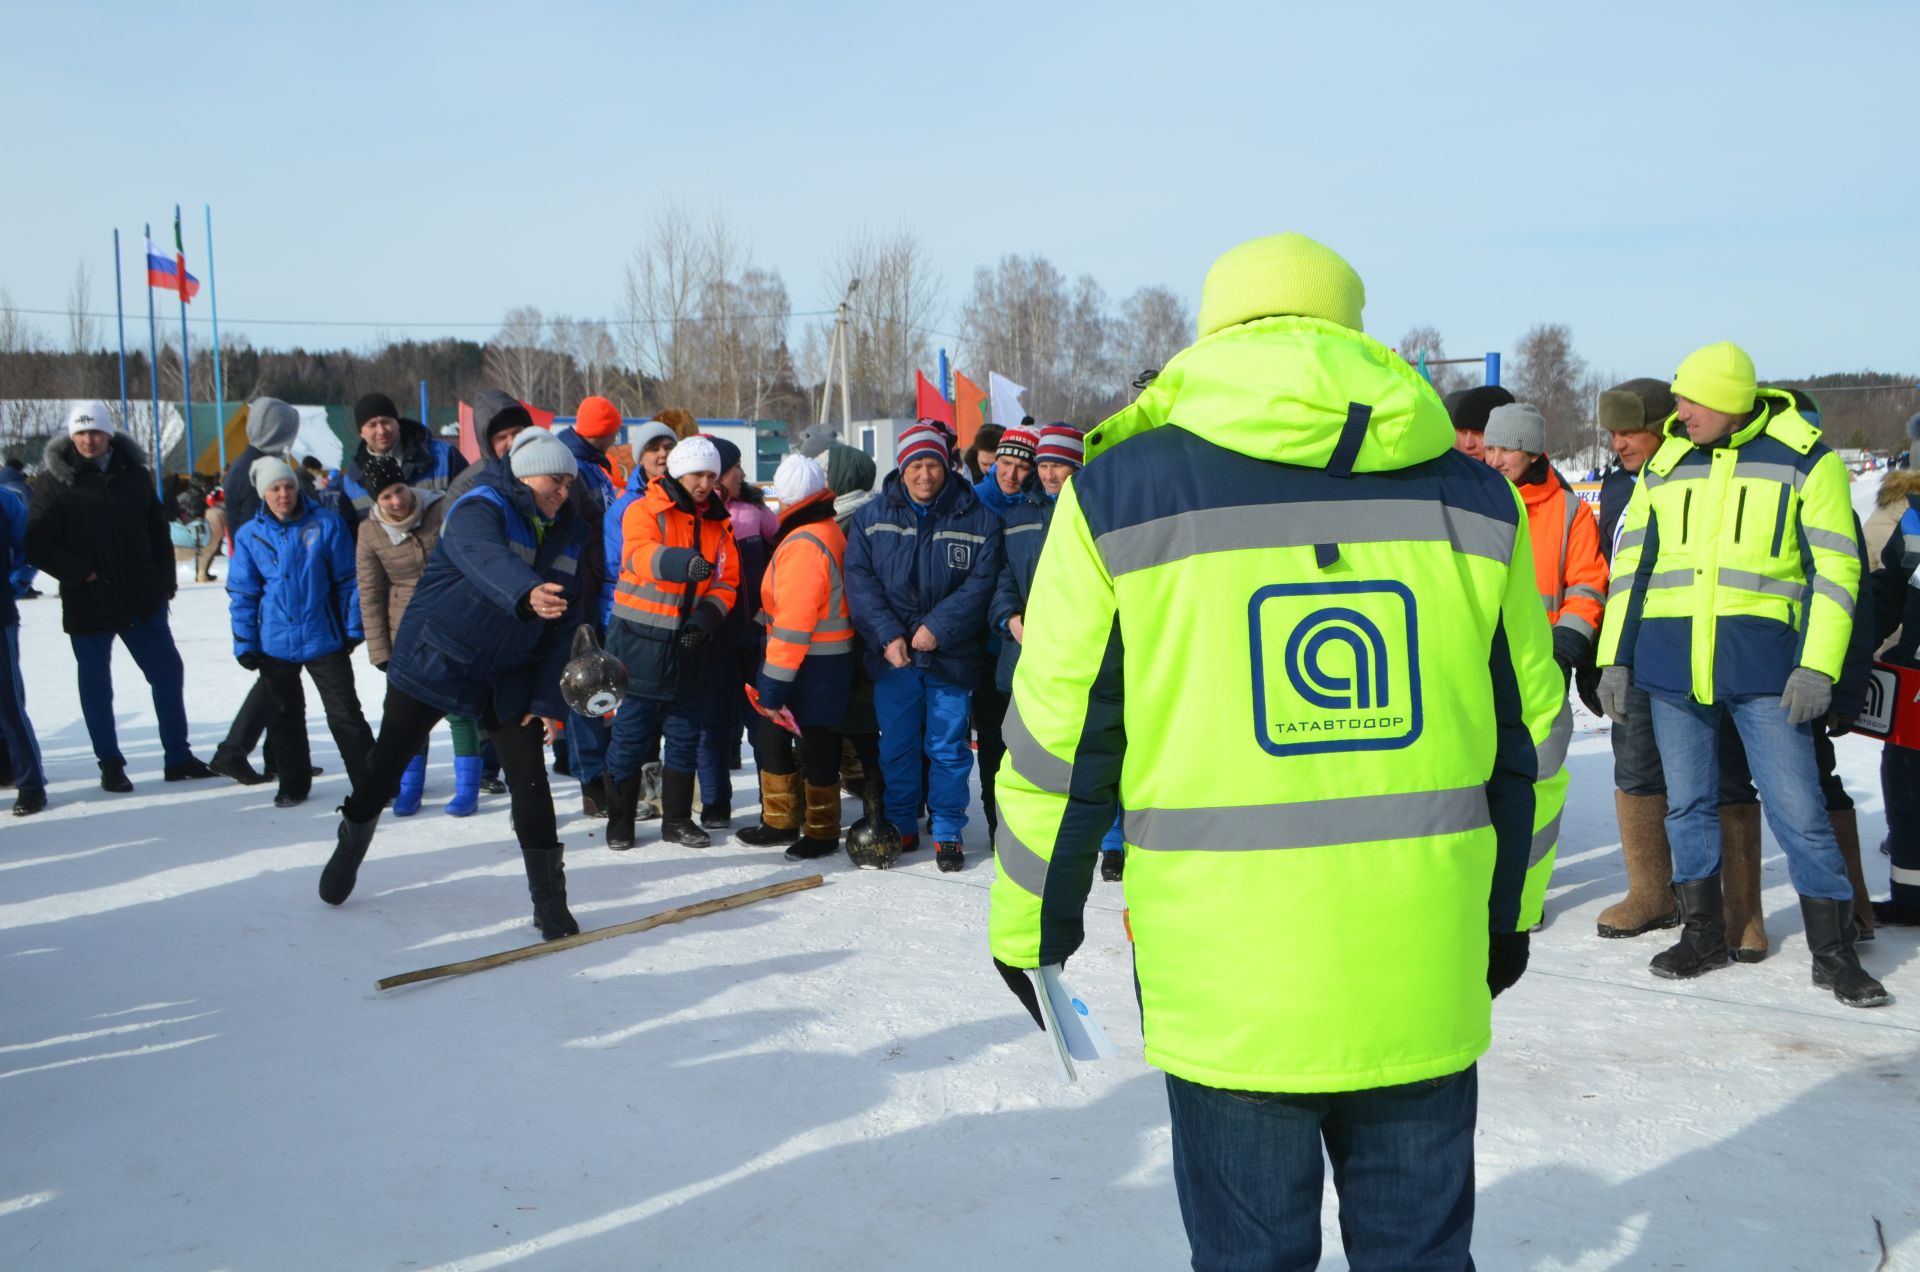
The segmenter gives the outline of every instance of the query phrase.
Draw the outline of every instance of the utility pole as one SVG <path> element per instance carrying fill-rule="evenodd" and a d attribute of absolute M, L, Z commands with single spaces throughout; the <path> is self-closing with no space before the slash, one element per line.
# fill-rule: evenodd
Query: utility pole
<path fill-rule="evenodd" d="M 851 337 L 849 308 L 851 299 L 860 286 L 860 279 L 851 280 L 838 308 L 836 320 L 830 340 L 819 408 L 819 424 L 828 423 L 837 360 L 841 399 L 842 439 L 850 444 L 851 426 L 849 358 L 848 348 Z"/>

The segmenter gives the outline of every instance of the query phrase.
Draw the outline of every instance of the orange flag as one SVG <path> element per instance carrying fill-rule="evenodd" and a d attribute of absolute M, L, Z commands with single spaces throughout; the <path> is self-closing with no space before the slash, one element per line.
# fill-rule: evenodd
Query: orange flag
<path fill-rule="evenodd" d="M 963 375 L 955 372 L 956 426 L 959 443 L 963 452 L 969 448 L 984 420 L 983 406 L 987 397 L 986 391 Z"/>

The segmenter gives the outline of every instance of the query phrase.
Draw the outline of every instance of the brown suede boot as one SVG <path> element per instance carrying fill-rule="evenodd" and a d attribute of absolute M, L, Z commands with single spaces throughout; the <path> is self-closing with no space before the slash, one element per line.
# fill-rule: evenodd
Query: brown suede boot
<path fill-rule="evenodd" d="M 1626 898 L 1603 911 L 1597 921 L 1597 934 L 1603 938 L 1625 938 L 1675 926 L 1679 918 L 1671 888 L 1672 876 L 1671 855 L 1665 832 L 1666 797 L 1659 795 L 1632 795 L 1616 790 L 1616 807 L 1629 890 Z"/>
<path fill-rule="evenodd" d="M 1829 815 L 1838 845 L 1846 865 L 1853 892 L 1852 906 L 1857 926 L 1855 941 L 1872 940 L 1874 931 L 1874 912 L 1869 890 L 1864 876 L 1855 810 L 1851 808 L 1829 810 Z"/>
<path fill-rule="evenodd" d="M 805 784 L 805 811 L 802 835 L 785 853 L 786 859 L 795 861 L 815 859 L 836 853 L 839 847 L 842 810 L 841 790 L 838 785 L 818 786 Z"/>
<path fill-rule="evenodd" d="M 1754 963 L 1765 959 L 1769 953 L 1761 897 L 1760 863 L 1761 843 L 1761 810 L 1757 804 L 1723 805 L 1719 810 L 1721 833 L 1721 867 L 1727 944 L 1733 962 Z"/>
<path fill-rule="evenodd" d="M 741 842 L 754 846 L 767 846 L 793 843 L 798 837 L 801 820 L 800 796 L 802 780 L 800 773 L 774 774 L 763 771 L 760 775 L 762 810 L 760 824 L 741 830 L 736 836 Z"/>

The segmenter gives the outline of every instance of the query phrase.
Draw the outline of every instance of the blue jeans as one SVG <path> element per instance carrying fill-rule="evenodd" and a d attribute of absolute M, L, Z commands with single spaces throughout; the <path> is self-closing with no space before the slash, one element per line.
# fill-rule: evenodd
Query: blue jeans
<path fill-rule="evenodd" d="M 12 624 L 0 629 L 0 734 L 11 757 L 16 787 L 21 791 L 44 790 L 45 778 L 41 754 L 26 708 L 25 690 L 21 667 L 18 624 Z"/>
<path fill-rule="evenodd" d="M 920 757 L 923 750 L 929 762 L 926 802 L 931 814 L 931 831 L 936 842 L 959 842 L 968 819 L 969 777 L 974 756 L 967 743 L 970 717 L 970 691 L 911 665 L 905 668 L 886 668 L 875 680 L 875 708 L 879 723 L 887 818 L 905 834 L 916 833 L 923 793 Z"/>
<path fill-rule="evenodd" d="M 1675 883 L 1693 882 L 1715 874 L 1720 868 L 1718 801 L 1721 719 L 1728 716 L 1739 734 L 1768 825 L 1787 857 L 1790 876 L 1797 893 L 1806 897 L 1850 901 L 1853 890 L 1829 820 L 1810 725 L 1791 726 L 1777 696 L 1742 697 L 1707 707 L 1691 700 L 1657 695 L 1651 698 L 1652 719 L 1667 780 L 1668 812 L 1666 819 Z"/>
<path fill-rule="evenodd" d="M 694 710 L 675 703 L 629 695 L 622 701 L 614 719 L 605 759 L 605 773 L 615 783 L 637 775 L 643 764 L 660 755 L 660 742 L 664 737 L 664 769 L 693 773 L 697 757 L 698 721 Z"/>
<path fill-rule="evenodd" d="M 1444 1078 L 1376 1089 L 1326 1094 L 1283 1094 L 1220 1090 L 1168 1075 L 1174 1178 L 1195 1272 L 1309 1272 L 1318 1265 L 1321 1249 L 1322 1151 L 1333 1167 L 1343 1245 L 1353 1272 L 1471 1272 L 1470 1244 L 1474 1204 L 1473 1140 L 1477 1113 L 1477 1069 L 1471 1068 Z"/>
<path fill-rule="evenodd" d="M 606 767 L 606 755 L 610 742 L 611 724 L 603 719 L 569 712 L 566 723 L 567 743 L 570 749 L 570 765 L 573 777 L 584 785 L 601 777 Z"/>
<path fill-rule="evenodd" d="M 183 692 L 184 668 L 169 628 L 167 610 L 164 606 L 148 617 L 116 632 L 69 636 L 76 658 L 82 713 L 98 761 L 125 764 L 125 758 L 118 746 L 114 715 L 111 664 L 112 645 L 116 637 L 121 640 L 150 685 L 166 766 L 184 765 L 192 760 Z"/>

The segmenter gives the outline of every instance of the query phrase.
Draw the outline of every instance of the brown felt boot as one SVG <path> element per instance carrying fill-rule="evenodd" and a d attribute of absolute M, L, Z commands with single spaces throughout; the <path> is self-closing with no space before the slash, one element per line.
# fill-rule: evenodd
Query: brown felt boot
<path fill-rule="evenodd" d="M 1626 898 L 1603 911 L 1597 921 L 1597 934 L 1603 938 L 1626 938 L 1677 925 L 1678 914 L 1671 888 L 1672 876 L 1671 855 L 1665 831 L 1666 798 L 1662 795 L 1632 795 L 1616 790 L 1616 807 L 1629 890 Z"/>
<path fill-rule="evenodd" d="M 1768 957 L 1769 949 L 1761 898 L 1760 858 L 1761 848 L 1761 810 L 1757 804 L 1723 805 L 1719 810 L 1721 833 L 1721 868 L 1727 945 L 1733 962 L 1756 963 Z"/>
<path fill-rule="evenodd" d="M 1838 845 L 1846 865 L 1853 892 L 1852 906 L 1856 923 L 1855 941 L 1871 941 L 1874 933 L 1874 912 L 1869 890 L 1864 876 L 1855 810 L 1851 808 L 1829 810 L 1829 815 Z"/>
<path fill-rule="evenodd" d="M 802 777 L 800 773 L 774 774 L 763 770 L 760 775 L 762 811 L 759 824 L 742 830 L 735 836 L 742 842 L 752 846 L 769 846 L 794 843 L 799 835 L 801 820 L 801 797 Z"/>
<path fill-rule="evenodd" d="M 838 785 L 818 786 L 808 783 L 805 787 L 805 811 L 802 835 L 785 853 L 786 859 L 795 861 L 815 859 L 838 852 L 842 811 L 842 791 Z"/>

